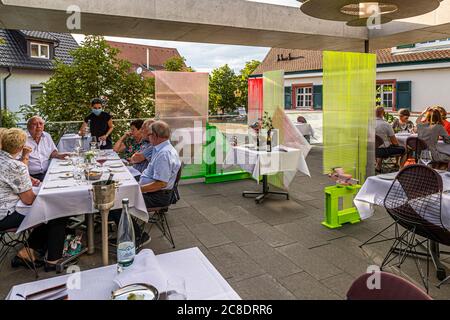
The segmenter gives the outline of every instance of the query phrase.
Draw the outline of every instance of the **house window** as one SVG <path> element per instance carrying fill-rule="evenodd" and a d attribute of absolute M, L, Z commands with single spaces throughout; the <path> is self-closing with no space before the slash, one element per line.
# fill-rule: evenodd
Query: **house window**
<path fill-rule="evenodd" d="M 32 43 L 30 45 L 30 56 L 33 58 L 50 59 L 50 47 L 48 44 Z"/>
<path fill-rule="evenodd" d="M 311 87 L 297 87 L 295 93 L 296 91 L 296 107 L 297 109 L 302 108 L 306 108 L 310 109 L 312 108 L 313 96 L 313 88 Z"/>
<path fill-rule="evenodd" d="M 377 106 L 384 106 L 386 109 L 393 110 L 395 109 L 394 98 L 394 88 L 395 84 L 393 83 L 381 83 L 376 85 L 377 93 L 376 98 Z"/>
<path fill-rule="evenodd" d="M 36 104 L 38 99 L 41 95 L 43 93 L 43 89 L 42 85 L 31 85 L 31 105 L 35 105 Z"/>

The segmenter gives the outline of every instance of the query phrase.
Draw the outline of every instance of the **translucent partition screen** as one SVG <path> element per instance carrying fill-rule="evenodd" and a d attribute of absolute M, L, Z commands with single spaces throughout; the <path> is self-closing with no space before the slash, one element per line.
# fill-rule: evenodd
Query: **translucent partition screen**
<path fill-rule="evenodd" d="M 277 70 L 279 71 L 271 71 L 263 74 L 263 115 L 266 111 L 273 121 L 273 125 L 276 131 L 276 142 L 283 145 L 295 148 L 301 149 L 306 157 L 310 149 L 310 147 L 306 140 L 298 131 L 284 112 L 284 71 Z M 282 188 L 290 184 L 296 173 L 280 173 L 280 174 L 269 176 L 269 183 L 277 187 Z M 309 171 L 303 172 L 309 175 Z"/>
<path fill-rule="evenodd" d="M 252 78 L 248 80 L 248 125 L 255 123 L 258 119 L 262 118 L 263 111 L 263 79 L 259 78 Z"/>
<path fill-rule="evenodd" d="M 205 141 L 205 128 L 208 116 L 208 91 L 209 79 L 207 73 L 182 72 L 173 72 L 159 71 L 155 73 L 155 110 L 158 117 L 169 124 L 172 130 L 172 141 L 180 156 L 186 165 L 183 176 L 199 176 L 204 175 L 205 168 L 202 160 L 203 154 L 203 144 Z"/>
<path fill-rule="evenodd" d="M 376 93 L 376 56 L 372 54 L 332 52 L 323 52 L 323 113 L 324 173 L 328 173 L 335 167 L 342 167 L 360 181 L 364 182 L 367 176 L 366 169 L 374 164 L 371 158 L 371 147 L 374 143 L 373 125 Z"/>

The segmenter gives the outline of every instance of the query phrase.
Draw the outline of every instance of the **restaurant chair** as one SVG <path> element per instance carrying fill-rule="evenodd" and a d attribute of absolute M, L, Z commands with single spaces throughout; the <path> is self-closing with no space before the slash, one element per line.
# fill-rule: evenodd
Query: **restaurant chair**
<path fill-rule="evenodd" d="M 401 234 L 397 231 L 395 240 L 383 261 L 381 268 L 386 266 L 398 256 L 397 267 L 402 266 L 408 254 L 412 256 L 427 292 L 429 288 L 428 284 L 429 278 L 429 264 L 430 256 L 435 267 L 439 271 L 442 266 L 439 261 L 439 253 L 438 244 L 450 245 L 450 231 L 443 225 L 441 207 L 443 187 L 442 177 L 432 168 L 422 165 L 415 164 L 403 168 L 396 177 L 389 190 L 384 200 L 384 206 L 389 214 L 397 223 L 405 229 Z M 419 259 L 422 255 L 426 257 L 426 276 L 422 270 Z M 418 247 L 426 252 L 418 251 Z M 420 240 L 418 236 L 425 238 Z"/>
<path fill-rule="evenodd" d="M 387 156 L 389 157 L 377 158 L 382 160 L 381 169 L 381 173 L 385 173 L 394 172 L 399 170 L 398 157 L 399 156 Z M 381 147 L 384 143 L 384 141 L 380 136 L 376 135 L 375 148 L 377 149 Z"/>
<path fill-rule="evenodd" d="M 419 164 L 420 155 L 422 151 L 428 149 L 428 147 L 425 141 L 417 137 L 408 137 L 406 141 L 406 147 L 407 157 L 408 159 L 413 158 L 414 158 L 416 164 Z"/>
<path fill-rule="evenodd" d="M 418 287 L 405 279 L 391 273 L 383 272 L 378 272 L 376 273 L 368 273 L 361 275 L 358 279 L 354 281 L 347 293 L 347 300 L 432 300 L 432 298 Z M 370 277 L 376 277 L 379 276 L 379 288 L 369 288 L 368 281 L 371 281 Z"/>
<path fill-rule="evenodd" d="M 14 250 L 17 254 L 20 245 L 27 249 L 27 255 L 31 256 L 29 249 L 28 240 L 29 232 L 30 231 L 26 230 L 17 234 L 17 229 L 10 229 L 6 230 L 0 230 L 0 267 L 8 257 L 9 251 Z M 38 278 L 38 272 L 36 266 L 32 261 L 29 266 L 27 262 L 28 268 L 34 271 L 36 279 Z"/>
<path fill-rule="evenodd" d="M 176 180 L 173 187 L 172 192 L 170 203 L 166 206 L 163 207 L 147 208 L 147 212 L 149 213 L 149 221 L 145 224 L 150 224 L 149 233 L 155 224 L 160 230 L 165 238 L 169 241 L 173 248 L 175 248 L 175 244 L 166 215 L 168 213 L 170 205 L 175 203 L 181 198 L 178 191 L 178 187 L 182 172 L 183 164 L 182 164 L 177 174 Z M 145 225 L 140 228 L 144 233 Z"/>

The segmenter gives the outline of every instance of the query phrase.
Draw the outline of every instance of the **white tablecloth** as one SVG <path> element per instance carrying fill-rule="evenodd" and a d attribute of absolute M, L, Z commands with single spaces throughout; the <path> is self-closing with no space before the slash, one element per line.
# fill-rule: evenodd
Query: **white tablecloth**
<path fill-rule="evenodd" d="M 82 149 L 85 150 L 89 150 L 91 138 L 90 137 L 82 138 L 77 134 L 66 134 L 61 137 L 61 138 L 57 146 L 59 152 L 73 152 L 75 149 L 77 140 L 81 138 L 82 144 Z"/>
<path fill-rule="evenodd" d="M 417 134 L 410 134 L 400 133 L 395 135 L 400 145 L 406 146 L 406 141 L 408 137 L 417 137 Z M 442 141 L 439 141 L 437 145 L 437 150 L 441 152 L 442 153 L 449 154 L 450 156 L 450 144 L 447 144 Z"/>
<path fill-rule="evenodd" d="M 62 161 L 57 159 L 53 159 L 50 165 L 45 178 L 40 188 L 36 198 L 32 206 L 27 206 L 20 202 L 16 209 L 20 213 L 26 216 L 19 228 L 18 232 L 25 230 L 29 228 L 56 218 L 66 217 L 88 213 L 98 212 L 93 206 L 92 197 L 92 187 L 91 183 L 85 182 L 81 185 L 77 185 L 73 178 L 67 179 L 61 179 L 62 171 L 68 171 L 72 172 L 74 166 L 65 166 L 61 165 Z M 122 164 L 121 168 L 111 168 L 114 174 L 114 180 L 118 180 L 121 184 L 116 192 L 115 201 L 113 209 L 118 209 L 122 207 L 122 198 L 128 198 L 130 205 L 130 214 L 145 221 L 148 221 L 148 215 L 143 197 L 138 184 L 130 172 L 123 164 L 119 157 L 115 153 L 111 153 L 105 165 L 105 170 L 108 165 L 115 164 Z M 107 179 L 110 174 L 104 173 L 103 179 Z"/>
<path fill-rule="evenodd" d="M 354 199 L 354 203 L 359 212 L 361 219 L 366 219 L 371 217 L 374 212 L 374 205 L 380 206 L 384 206 L 384 200 L 394 180 L 384 180 L 375 176 L 373 176 L 368 178 Z M 443 223 L 446 228 L 450 229 L 450 194 L 444 193 L 442 196 L 442 203 Z M 443 185 L 443 190 L 450 190 L 450 177 L 449 173 L 442 173 Z"/>
<path fill-rule="evenodd" d="M 272 152 L 252 150 L 245 146 L 239 146 L 235 147 L 232 147 L 228 153 L 225 162 L 225 166 L 239 165 L 244 170 L 250 173 L 258 182 L 261 175 L 272 175 L 280 172 L 284 172 L 284 187 L 287 188 L 294 178 L 297 171 L 299 171 L 309 176 L 310 176 L 309 170 L 303 154 L 301 150 L 285 147 L 281 147 L 289 151 L 285 152 L 276 151 L 276 147 Z"/>
<path fill-rule="evenodd" d="M 295 127 L 299 130 L 301 134 L 305 136 L 310 135 L 308 136 L 314 137 L 314 131 L 311 125 L 307 123 L 294 123 Z"/>
<path fill-rule="evenodd" d="M 184 250 L 158 255 L 156 256 L 161 268 L 169 276 L 179 276 L 184 278 L 186 282 L 186 291 L 188 300 L 240 300 L 239 296 L 231 287 L 197 247 Z M 111 292 L 117 288 L 113 280 L 117 274 L 117 268 L 115 264 L 110 266 L 88 270 L 81 273 L 81 285 L 80 289 L 68 289 L 69 300 L 109 300 L 111 297 Z M 9 293 L 6 300 L 24 300 L 18 294 L 23 296 L 56 285 L 65 283 L 72 274 L 14 286 Z"/>

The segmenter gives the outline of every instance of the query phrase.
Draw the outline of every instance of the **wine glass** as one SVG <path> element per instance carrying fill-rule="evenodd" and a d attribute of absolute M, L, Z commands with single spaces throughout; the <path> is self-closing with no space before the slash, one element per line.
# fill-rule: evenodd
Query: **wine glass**
<path fill-rule="evenodd" d="M 167 296 L 167 300 L 187 300 L 186 287 L 185 279 L 179 276 L 172 276 L 168 279 L 167 284 L 167 288 L 166 292 Z"/>
<path fill-rule="evenodd" d="M 423 150 L 421 153 L 420 157 L 420 161 L 427 166 L 431 163 L 432 159 L 432 156 L 431 151 L 427 150 Z"/>
<path fill-rule="evenodd" d="M 103 165 L 107 160 L 107 158 L 104 152 L 102 151 L 100 151 L 96 157 L 96 161 L 100 164 L 101 167 L 103 167 Z"/>

